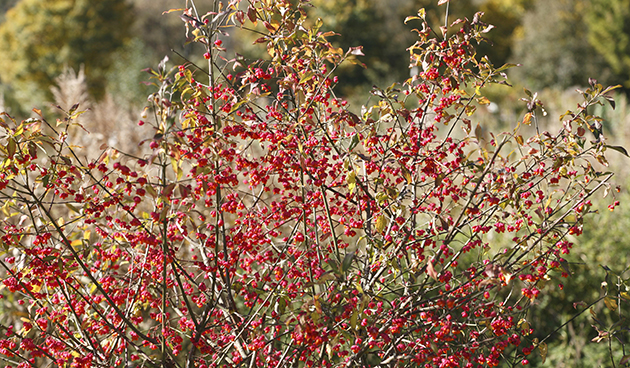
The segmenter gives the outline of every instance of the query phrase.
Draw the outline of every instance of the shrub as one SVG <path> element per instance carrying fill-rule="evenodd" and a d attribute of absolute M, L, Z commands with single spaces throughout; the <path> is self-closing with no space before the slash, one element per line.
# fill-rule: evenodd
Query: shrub
<path fill-rule="evenodd" d="M 41 116 L 18 123 L 4 114 L 1 152 L 0 195 L 4 217 L 2 232 L 5 307 L 16 312 L 5 321 L 0 353 L 8 363 L 22 367 L 54 364 L 73 367 L 112 366 L 208 367 L 213 366 L 496 366 L 502 360 L 525 363 L 534 348 L 546 355 L 545 341 L 531 340 L 526 312 L 553 274 L 566 276 L 564 256 L 571 250 L 573 237 L 580 235 L 593 192 L 607 185 L 612 174 L 596 171 L 607 147 L 597 118 L 586 109 L 606 98 L 609 91 L 593 80 L 576 112 L 568 112 L 555 132 L 538 130 L 537 118 L 542 106 L 536 95 L 527 91 L 527 112 L 512 130 L 493 135 L 474 120 L 476 106 L 487 104 L 483 86 L 505 82 L 503 72 L 474 51 L 490 27 L 481 21 L 481 14 L 433 29 L 424 19 L 424 11 L 406 19 L 419 24 L 418 41 L 409 48 L 411 61 L 421 72 L 399 86 L 371 90 L 377 102 L 355 113 L 334 93 L 336 66 L 361 55 L 361 48 L 335 49 L 329 42 L 332 32 L 319 32 L 320 22 L 307 22 L 304 1 L 254 1 L 241 11 L 235 2 L 201 16 L 193 5 L 180 14 L 193 38 L 206 47 L 207 70 L 191 62 L 168 69 L 165 61 L 152 73 L 159 91 L 151 95 L 141 124 L 146 128 L 147 155 L 138 158 L 107 147 L 99 159 L 87 160 L 68 141 L 67 132 L 81 114 L 75 105 L 54 125 Z M 270 57 L 264 60 L 228 59 L 221 40 L 230 26 L 252 29 Z M 499 237 L 509 238 L 508 246 L 500 246 Z"/>

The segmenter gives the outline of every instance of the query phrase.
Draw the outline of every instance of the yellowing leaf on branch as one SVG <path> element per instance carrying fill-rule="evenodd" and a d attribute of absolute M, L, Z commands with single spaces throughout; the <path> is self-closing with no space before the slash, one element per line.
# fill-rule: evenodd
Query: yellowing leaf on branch
<path fill-rule="evenodd" d="M 383 231 L 386 227 L 388 223 L 387 217 L 384 215 L 379 215 L 379 216 L 376 223 L 376 229 L 378 233 L 383 232 Z"/>
<path fill-rule="evenodd" d="M 348 189 L 350 193 L 353 193 L 356 187 L 356 173 L 354 170 L 349 172 L 346 178 L 346 181 L 348 185 Z"/>
<path fill-rule="evenodd" d="M 614 312 L 615 311 L 616 311 L 618 305 L 616 300 L 615 299 L 610 297 L 607 297 L 604 299 L 604 303 L 608 309 Z"/>
<path fill-rule="evenodd" d="M 491 101 L 487 98 L 484 96 L 482 96 L 477 99 L 477 100 L 480 105 L 487 105 L 491 103 Z"/>
<path fill-rule="evenodd" d="M 546 360 L 547 355 L 548 351 L 548 347 L 546 343 L 542 342 L 538 346 L 543 365 Z"/>

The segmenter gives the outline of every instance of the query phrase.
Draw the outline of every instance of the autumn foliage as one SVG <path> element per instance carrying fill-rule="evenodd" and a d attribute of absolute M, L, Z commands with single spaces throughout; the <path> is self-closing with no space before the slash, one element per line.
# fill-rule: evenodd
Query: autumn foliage
<path fill-rule="evenodd" d="M 532 339 L 526 312 L 543 287 L 556 287 L 567 274 L 565 256 L 582 230 L 582 217 L 589 213 L 590 197 L 598 188 L 610 189 L 609 175 L 598 172 L 605 160 L 606 144 L 598 118 L 588 114 L 588 107 L 608 99 L 607 89 L 593 81 L 577 111 L 562 116 L 562 123 L 545 132 L 536 119 L 543 109 L 535 94 L 526 92 L 523 117 L 505 132 L 489 133 L 476 118 L 476 109 L 491 102 L 482 94 L 489 83 L 507 84 L 503 71 L 474 50 L 490 27 L 479 14 L 442 27 L 428 25 L 422 11 L 406 20 L 417 27 L 418 41 L 409 48 L 411 64 L 420 72 L 400 85 L 373 89 L 371 103 L 355 111 L 335 95 L 335 69 L 343 62 L 359 63 L 361 48 L 335 49 L 328 40 L 336 34 L 320 32 L 321 23 L 307 18 L 306 1 L 254 1 L 238 8 L 238 0 L 200 14 L 194 6 L 179 11 L 191 39 L 206 46 L 206 67 L 187 62 L 169 69 L 165 61 L 152 74 L 157 87 L 140 122 L 146 155 L 138 158 L 105 146 L 98 160 L 86 160 L 80 148 L 70 144 L 81 111 L 74 107 L 54 124 L 42 116 L 20 122 L 3 115 L 0 180 L 3 303 L 17 311 L 4 322 L 0 353 L 8 366 L 41 367 L 52 362 L 60 367 L 322 367 L 345 366 L 493 367 L 503 360 L 523 365 L 534 349 L 545 355 L 546 343 Z M 222 43 L 232 26 L 259 33 L 255 42 L 266 48 L 268 58 L 256 61 L 228 55 Z"/>

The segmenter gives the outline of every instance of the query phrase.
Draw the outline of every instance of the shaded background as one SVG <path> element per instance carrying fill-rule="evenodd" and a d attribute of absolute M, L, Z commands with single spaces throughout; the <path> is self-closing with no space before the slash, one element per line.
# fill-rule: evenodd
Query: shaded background
<path fill-rule="evenodd" d="M 183 5 L 183 1 L 158 0 L 0 0 L 0 109 L 20 118 L 28 117 L 32 107 L 46 108 L 54 115 L 54 104 L 66 109 L 76 103 L 91 111 L 82 117 L 82 123 L 92 134 L 79 134 L 76 142 L 92 148 L 105 143 L 133 153 L 139 140 L 146 139 L 135 128 L 151 88 L 142 83 L 150 76 L 142 71 L 169 56 L 171 66 L 185 62 L 175 51 L 194 62 L 200 62 L 201 53 L 191 45 L 185 45 L 184 27 L 177 13 L 162 15 L 163 11 Z M 558 124 L 557 118 L 568 109 L 574 109 L 581 97 L 574 90 L 588 84 L 589 76 L 605 84 L 621 84 L 615 110 L 602 107 L 592 112 L 604 117 L 604 131 L 610 143 L 630 147 L 630 106 L 627 97 L 630 92 L 630 0 L 457 0 L 450 4 L 449 22 L 459 17 L 471 17 L 477 11 L 485 12 L 484 20 L 496 26 L 488 35 L 490 44 L 480 45 L 479 55 L 487 55 L 496 67 L 509 62 L 523 65 L 509 71 L 511 87 L 499 86 L 488 88 L 485 93 L 493 101 L 492 109 L 481 111 L 475 118 L 487 129 L 511 129 L 525 110 L 523 87 L 538 92 L 549 113 L 542 125 Z M 348 63 L 337 70 L 340 80 L 338 92 L 350 101 L 353 110 L 368 102 L 371 85 L 386 87 L 409 77 L 407 47 L 415 42 L 412 26 L 402 24 L 405 17 L 416 13 L 418 8 L 425 7 L 430 24 L 443 24 L 445 6 L 437 7 L 437 1 L 402 0 L 311 0 L 313 17 L 323 18 L 325 30 L 334 30 L 343 36 L 333 38 L 339 47 L 364 46 L 366 69 Z M 609 269 L 608 284 L 615 286 L 614 272 L 623 276 L 628 264 L 630 213 L 628 184 L 630 161 L 616 152 L 610 152 L 610 170 L 616 172 L 620 191 L 616 195 L 621 204 L 613 213 L 606 208 L 614 198 L 599 196 L 592 207 L 601 214 L 590 218 L 569 259 L 572 275 L 567 279 L 549 281 L 564 284 L 564 289 L 548 288 L 537 301 L 539 308 L 530 317 L 537 338 L 542 338 L 583 310 L 574 303 L 595 301 L 602 293 L 601 283 L 606 279 L 605 265 Z M 592 314 L 586 311 L 548 339 L 549 353 L 544 364 L 536 351 L 530 357 L 530 365 L 542 367 L 612 367 L 607 341 L 597 343 L 590 341 L 597 336 Z M 234 36 L 223 40 L 230 56 L 237 52 L 250 57 L 264 56 L 264 50 L 252 46 L 252 37 L 230 29 Z M 629 334 L 626 322 L 617 324 L 616 337 L 611 345 L 615 364 L 619 366 Z M 611 325 L 628 315 L 627 310 L 614 315 L 601 302 L 592 308 L 601 323 Z M 0 307 L 0 320 L 12 309 L 6 304 Z M 210 0 L 195 2 L 200 9 L 208 8 Z"/>

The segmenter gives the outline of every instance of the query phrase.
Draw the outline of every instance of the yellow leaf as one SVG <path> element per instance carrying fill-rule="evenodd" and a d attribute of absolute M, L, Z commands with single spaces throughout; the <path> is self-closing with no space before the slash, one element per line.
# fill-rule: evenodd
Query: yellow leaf
<path fill-rule="evenodd" d="M 175 158 L 172 157 L 171 160 L 171 165 L 174 172 L 176 174 L 178 173 L 179 165 L 179 161 Z"/>
<path fill-rule="evenodd" d="M 384 230 L 388 223 L 387 217 L 383 215 L 379 215 L 379 216 L 376 223 L 376 228 L 377 232 L 381 232 Z"/>
<path fill-rule="evenodd" d="M 387 194 L 386 194 L 383 192 L 378 192 L 375 197 L 380 205 L 382 205 L 388 198 Z"/>
<path fill-rule="evenodd" d="M 607 297 L 604 299 L 604 303 L 608 309 L 614 312 L 617 308 L 617 301 L 613 298 Z"/>
<path fill-rule="evenodd" d="M 31 289 L 32 287 L 31 291 L 35 293 L 39 293 L 41 289 L 41 284 L 35 285 L 36 284 L 31 284 Z"/>
<path fill-rule="evenodd" d="M 516 325 L 522 329 L 523 336 L 524 335 L 526 336 L 530 334 L 530 326 L 528 322 L 525 319 L 521 319 L 518 323 L 518 325 Z"/>
<path fill-rule="evenodd" d="M 354 193 L 353 192 L 356 187 L 356 173 L 353 169 L 353 171 L 349 172 L 346 178 L 346 180 L 348 184 L 348 188 L 350 193 Z"/>
<path fill-rule="evenodd" d="M 163 12 L 162 15 L 167 14 L 173 12 L 180 11 L 184 11 L 188 9 L 185 8 L 174 8 Z"/>
<path fill-rule="evenodd" d="M 395 188 L 389 187 L 385 187 L 384 189 L 386 193 L 389 197 L 393 199 L 397 198 L 398 194 L 398 192 Z"/>
<path fill-rule="evenodd" d="M 406 24 L 410 21 L 412 20 L 421 19 L 420 17 L 414 16 L 409 16 L 405 18 L 404 23 L 405 24 Z"/>
<path fill-rule="evenodd" d="M 487 105 L 491 103 L 491 101 L 485 97 L 483 96 L 482 96 L 477 99 L 477 100 L 480 105 Z"/>
<path fill-rule="evenodd" d="M 528 113 L 524 116 L 523 123 L 523 124 L 528 125 L 532 124 L 531 123 L 532 115 L 532 113 Z"/>

